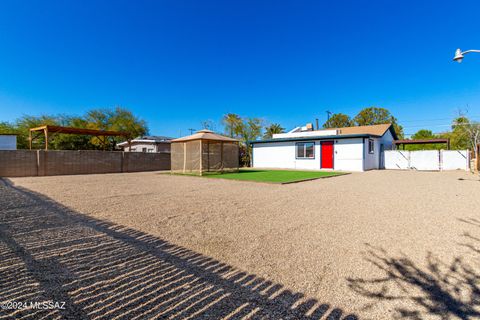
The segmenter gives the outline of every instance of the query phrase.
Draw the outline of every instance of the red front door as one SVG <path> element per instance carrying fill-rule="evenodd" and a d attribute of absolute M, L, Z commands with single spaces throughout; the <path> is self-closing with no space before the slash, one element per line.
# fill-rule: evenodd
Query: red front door
<path fill-rule="evenodd" d="M 333 141 L 323 141 L 325 142 L 321 142 L 321 168 L 329 169 L 333 169 Z"/>

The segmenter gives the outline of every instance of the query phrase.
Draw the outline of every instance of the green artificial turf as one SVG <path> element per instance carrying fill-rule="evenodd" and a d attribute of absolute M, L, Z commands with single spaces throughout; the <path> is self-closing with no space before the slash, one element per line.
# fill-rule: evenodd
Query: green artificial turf
<path fill-rule="evenodd" d="M 344 173 L 328 171 L 329 172 L 312 171 L 280 170 L 260 170 L 242 169 L 238 172 L 230 173 L 208 173 L 204 174 L 204 177 L 237 180 L 276 183 L 289 183 L 315 179 L 346 174 Z"/>

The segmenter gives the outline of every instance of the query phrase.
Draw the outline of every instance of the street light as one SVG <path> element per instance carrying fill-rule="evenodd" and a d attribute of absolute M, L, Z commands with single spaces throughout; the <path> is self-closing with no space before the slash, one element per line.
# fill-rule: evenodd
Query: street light
<path fill-rule="evenodd" d="M 462 53 L 461 49 L 458 48 L 455 52 L 455 57 L 454 55 L 453 61 L 458 61 L 456 62 L 461 63 L 463 58 L 464 58 L 464 55 L 468 53 L 475 52 L 480 53 L 480 50 L 471 50 L 463 51 Z"/>

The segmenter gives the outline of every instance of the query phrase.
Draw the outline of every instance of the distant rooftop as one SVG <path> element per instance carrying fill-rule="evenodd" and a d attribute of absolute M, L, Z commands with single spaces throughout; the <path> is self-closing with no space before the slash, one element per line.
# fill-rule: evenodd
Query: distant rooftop
<path fill-rule="evenodd" d="M 154 143 L 171 142 L 174 138 L 166 136 L 153 136 L 147 135 L 149 136 L 140 136 L 133 139 L 129 142 L 135 142 Z M 117 146 L 121 147 L 124 146 L 128 145 L 128 141 L 123 141 L 125 142 L 118 143 Z"/>
<path fill-rule="evenodd" d="M 168 142 L 174 139 L 173 137 L 163 136 L 141 136 L 134 139 L 135 140 L 153 140 L 156 142 Z"/>

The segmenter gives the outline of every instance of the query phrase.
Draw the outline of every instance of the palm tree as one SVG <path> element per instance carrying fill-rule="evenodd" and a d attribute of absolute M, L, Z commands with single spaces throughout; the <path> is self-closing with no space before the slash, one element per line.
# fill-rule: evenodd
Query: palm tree
<path fill-rule="evenodd" d="M 238 135 L 239 126 L 242 124 L 242 120 L 240 116 L 236 114 L 231 113 L 227 113 L 229 114 L 224 115 L 222 122 L 224 123 L 227 134 L 232 138 Z"/>
<path fill-rule="evenodd" d="M 284 129 L 285 130 L 281 125 L 277 123 L 274 123 L 266 127 L 265 128 L 265 132 L 263 136 L 264 139 L 271 139 L 273 135 L 273 134 L 284 133 Z"/>

